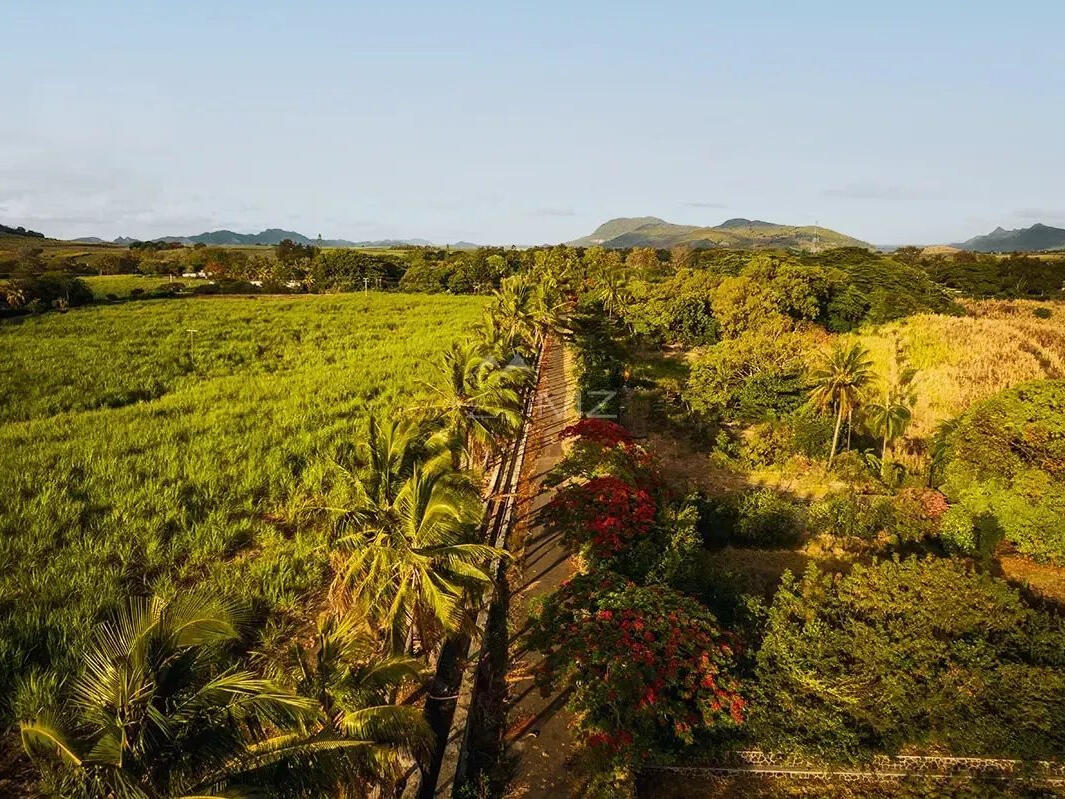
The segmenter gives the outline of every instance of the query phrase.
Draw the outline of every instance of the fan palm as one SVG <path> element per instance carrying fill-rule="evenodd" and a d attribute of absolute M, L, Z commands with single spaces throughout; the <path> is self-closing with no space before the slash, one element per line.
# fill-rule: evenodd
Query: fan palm
<path fill-rule="evenodd" d="M 838 446 L 843 420 L 851 415 L 861 402 L 863 393 L 873 377 L 872 366 L 868 352 L 857 343 L 838 343 L 828 355 L 823 357 L 810 374 L 812 386 L 810 399 L 813 405 L 822 411 L 835 410 L 836 419 L 832 443 L 826 467 L 831 468 Z"/>
<path fill-rule="evenodd" d="M 522 424 L 521 401 L 518 388 L 529 376 L 529 370 L 522 366 L 501 366 L 487 354 L 483 345 L 468 341 L 454 344 L 445 354 L 443 380 L 428 386 L 435 397 L 426 405 L 426 412 L 433 418 L 442 423 L 452 455 L 452 465 L 455 470 L 461 469 L 464 452 L 468 463 L 475 462 L 477 451 L 497 451 L 500 440 L 514 432 Z"/>
<path fill-rule="evenodd" d="M 474 541 L 482 510 L 481 500 L 473 484 L 464 475 L 416 464 L 391 504 L 348 513 L 339 520 L 340 529 L 353 529 L 340 542 L 349 552 L 337 576 L 336 588 L 340 596 L 364 608 L 371 620 L 384 632 L 393 651 L 399 653 L 412 646 L 415 632 L 425 650 L 434 641 L 438 630 L 454 631 L 463 626 L 466 592 L 491 581 L 482 565 L 501 551 Z"/>
<path fill-rule="evenodd" d="M 47 680 L 27 680 L 17 701 L 22 742 L 27 752 L 42 766 L 46 781 L 62 796 L 90 798 L 167 799 L 181 797 L 217 797 L 259 792 L 267 785 L 271 796 L 318 796 L 323 784 L 337 790 L 357 779 L 371 781 L 378 775 L 382 751 L 394 745 L 383 726 L 367 721 L 364 715 L 345 715 L 328 724 L 317 700 L 300 696 L 233 664 L 226 655 L 239 636 L 241 614 L 217 600 L 186 596 L 167 602 L 159 598 L 134 600 L 116 620 L 99 628 L 64 703 L 41 690 Z"/>

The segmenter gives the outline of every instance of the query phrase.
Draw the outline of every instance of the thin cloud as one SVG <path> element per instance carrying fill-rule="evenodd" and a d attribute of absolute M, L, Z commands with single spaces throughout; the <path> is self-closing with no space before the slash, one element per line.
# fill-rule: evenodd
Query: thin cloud
<path fill-rule="evenodd" d="M 918 194 L 911 189 L 892 185 L 887 185 L 870 182 L 849 183 L 845 186 L 826 189 L 822 194 L 827 197 L 854 200 L 889 200 L 889 201 L 914 199 Z"/>

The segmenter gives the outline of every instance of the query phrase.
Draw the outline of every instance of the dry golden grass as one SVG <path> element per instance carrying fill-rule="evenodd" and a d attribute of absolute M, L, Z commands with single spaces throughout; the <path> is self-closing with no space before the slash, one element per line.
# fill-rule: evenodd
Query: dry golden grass
<path fill-rule="evenodd" d="M 971 316 L 960 317 L 926 314 L 910 317 L 872 329 L 861 336 L 862 344 L 870 349 L 878 374 L 887 375 L 896 339 L 901 346 L 909 366 L 919 370 L 914 385 L 918 398 L 908 439 L 926 439 L 938 424 L 963 412 L 975 402 L 1007 388 L 1032 379 L 1055 378 L 1065 376 L 1065 302 L 980 301 L 963 303 Z M 1034 312 L 1038 306 L 1051 310 L 1050 319 L 1038 318 Z"/>

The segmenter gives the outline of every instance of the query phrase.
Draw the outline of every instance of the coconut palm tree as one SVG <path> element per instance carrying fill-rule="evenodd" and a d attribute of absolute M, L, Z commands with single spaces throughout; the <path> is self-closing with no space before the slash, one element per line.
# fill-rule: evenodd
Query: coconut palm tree
<path fill-rule="evenodd" d="M 324 785 L 334 793 L 357 781 L 367 785 L 380 776 L 383 756 L 406 745 L 385 718 L 355 711 L 328 718 L 317 700 L 297 694 L 234 664 L 231 653 L 243 622 L 240 612 L 218 600 L 187 595 L 168 601 L 158 598 L 133 600 L 114 622 L 99 627 L 68 692 L 57 688 L 61 680 L 38 677 L 25 681 L 16 700 L 23 746 L 42 769 L 46 782 L 59 795 L 79 798 L 168 799 L 180 797 L 217 797 L 264 792 L 277 797 L 319 796 Z"/>
<path fill-rule="evenodd" d="M 911 421 L 916 398 L 912 390 L 912 383 L 917 370 L 907 369 L 898 374 L 884 387 L 880 396 L 866 406 L 865 413 L 874 431 L 882 437 L 881 464 L 883 476 L 886 476 L 888 466 L 887 451 L 892 442 L 903 434 Z"/>
<path fill-rule="evenodd" d="M 545 272 L 540 277 L 535 290 L 532 303 L 532 323 L 536 331 L 536 343 L 538 347 L 549 334 L 567 330 L 569 325 L 568 312 L 568 304 L 564 300 L 558 279 L 553 273 Z"/>
<path fill-rule="evenodd" d="M 426 437 L 426 429 L 413 418 L 394 418 L 382 423 L 374 416 L 370 416 L 367 437 L 357 448 L 362 468 L 350 473 L 355 497 L 348 505 L 373 505 L 386 506 L 393 502 L 402 484 L 410 475 L 415 463 L 439 456 L 442 448 L 433 436 Z"/>
<path fill-rule="evenodd" d="M 330 613 L 319 618 L 314 636 L 309 641 L 297 640 L 260 655 L 268 672 L 278 683 L 292 687 L 300 695 L 315 698 L 338 733 L 393 743 L 391 747 L 379 746 L 375 753 L 379 764 L 378 783 L 392 783 L 411 756 L 420 760 L 429 753 L 432 736 L 421 709 L 412 705 L 396 705 L 393 700 L 404 686 L 420 684 L 426 676 L 424 666 L 420 660 L 404 655 L 379 656 L 380 641 L 363 617 L 353 614 L 341 616 Z M 363 781 L 357 786 L 365 791 L 351 795 L 365 796 L 370 786 Z"/>
<path fill-rule="evenodd" d="M 608 315 L 608 318 L 612 320 L 616 315 L 621 317 L 631 301 L 631 297 L 624 276 L 620 270 L 610 270 L 601 274 L 598 279 L 599 285 L 597 295 Z"/>
<path fill-rule="evenodd" d="M 815 407 L 823 411 L 835 410 L 836 420 L 831 448 L 827 462 L 827 468 L 831 468 L 838 447 L 840 433 L 844 419 L 849 417 L 860 404 L 863 394 L 873 375 L 869 352 L 856 343 L 841 343 L 837 344 L 829 354 L 822 357 L 810 374 L 811 385 L 810 400 Z"/>
<path fill-rule="evenodd" d="M 530 357 L 535 346 L 536 329 L 534 308 L 536 296 L 536 290 L 530 276 L 526 274 L 515 274 L 502 280 L 499 289 L 494 295 L 494 303 L 491 313 L 501 333 L 501 337 L 509 348 L 498 354 L 504 358 L 509 358 L 516 351 L 520 352 L 526 357 Z"/>
<path fill-rule="evenodd" d="M 463 467 L 463 455 L 467 464 L 475 463 L 478 451 L 498 451 L 500 441 L 515 431 L 522 424 L 521 401 L 518 388 L 531 374 L 526 367 L 500 364 L 489 355 L 481 344 L 468 340 L 454 345 L 444 354 L 444 379 L 428 386 L 434 396 L 425 407 L 425 413 L 442 424 L 452 457 L 452 466 L 456 471 Z"/>
<path fill-rule="evenodd" d="M 345 534 L 340 543 L 348 553 L 335 581 L 335 595 L 344 602 L 360 606 L 378 628 L 383 630 L 390 647 L 396 654 L 411 650 L 416 635 L 423 651 L 428 651 L 440 631 L 457 631 L 464 623 L 467 591 L 477 589 L 491 581 L 483 567 L 492 557 L 503 554 L 495 548 L 477 543 L 475 537 L 483 509 L 477 489 L 467 477 L 448 470 L 416 464 L 390 505 L 356 509 L 338 519 L 338 526 Z"/>

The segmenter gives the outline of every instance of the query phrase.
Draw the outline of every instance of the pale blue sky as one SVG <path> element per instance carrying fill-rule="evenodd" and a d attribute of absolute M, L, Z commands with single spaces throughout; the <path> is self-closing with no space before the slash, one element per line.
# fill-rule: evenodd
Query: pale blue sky
<path fill-rule="evenodd" d="M 609 217 L 651 214 L 677 222 L 711 224 L 738 215 L 796 224 L 820 223 L 876 243 L 941 242 L 1038 221 L 1065 226 L 1065 4 L 1058 2 L 816 2 L 744 4 L 734 2 L 355 2 L 141 2 L 0 0 L 2 99 L 0 126 L 0 220 L 63 236 L 187 234 L 222 227 L 248 232 L 271 226 L 343 238 L 417 237 L 496 243 L 552 242 L 578 237 Z"/>

